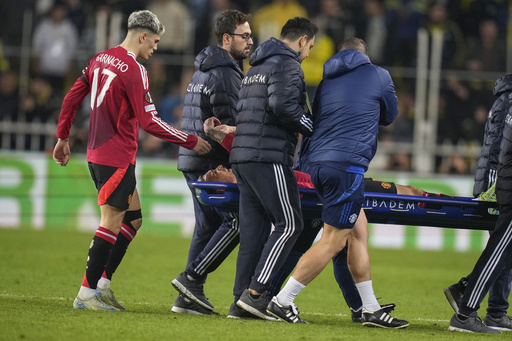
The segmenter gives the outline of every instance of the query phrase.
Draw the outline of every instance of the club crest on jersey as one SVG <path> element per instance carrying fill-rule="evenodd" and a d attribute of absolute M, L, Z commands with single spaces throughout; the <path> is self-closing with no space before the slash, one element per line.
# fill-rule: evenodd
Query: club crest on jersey
<path fill-rule="evenodd" d="M 349 222 L 352 224 L 354 224 L 356 221 L 358 217 L 357 214 L 353 213 L 355 214 L 352 214 L 349 218 Z"/>
<path fill-rule="evenodd" d="M 382 182 L 381 185 L 384 189 L 389 189 L 391 188 L 391 184 L 387 182 Z"/>
<path fill-rule="evenodd" d="M 144 100 L 148 103 L 152 104 L 153 102 L 152 98 L 149 91 L 147 91 L 144 96 Z"/>

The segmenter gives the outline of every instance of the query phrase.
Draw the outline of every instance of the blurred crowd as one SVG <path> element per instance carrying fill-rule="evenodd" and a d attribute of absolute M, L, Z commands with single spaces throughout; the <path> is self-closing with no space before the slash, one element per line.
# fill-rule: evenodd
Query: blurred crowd
<path fill-rule="evenodd" d="M 437 145 L 481 145 L 487 114 L 494 100 L 492 92 L 495 79 L 506 73 L 507 40 L 509 0 L 281 0 L 55 0 L 18 0 L 0 2 L 0 123 L 8 121 L 53 123 L 57 120 L 62 99 L 88 60 L 98 52 L 121 42 L 129 13 L 135 10 L 148 9 L 156 13 L 167 29 L 158 46 L 158 51 L 145 65 L 150 75 L 152 96 L 163 119 L 175 127 L 180 127 L 182 100 L 193 71 L 193 58 L 205 46 L 214 44 L 212 24 L 216 15 L 223 10 L 235 8 L 252 15 L 251 25 L 255 46 L 272 36 L 279 36 L 281 28 L 290 17 L 301 16 L 313 19 L 320 28 L 314 47 L 303 66 L 311 99 L 322 76 L 323 63 L 335 53 L 340 42 L 355 35 L 367 41 L 371 62 L 389 69 L 396 85 L 400 109 L 399 120 L 380 132 L 379 140 L 409 143 L 413 141 L 415 107 L 415 76 L 418 30 L 423 27 L 432 35 L 443 31 L 441 64 L 443 68 L 438 109 Z M 176 157 L 177 147 L 143 134 L 139 153 L 146 156 Z M 438 159 L 435 171 L 447 173 L 472 174 L 472 161 L 460 154 Z M 73 151 L 86 151 L 88 103 L 86 99 L 75 118 L 80 122 L 73 131 Z M 398 151 L 391 154 L 385 167 L 390 170 L 411 171 L 411 153 Z M 23 41 L 30 45 L 28 77 L 23 77 Z M 1 149 L 14 149 L 15 137 L 0 137 Z M 39 138 L 27 135 L 24 149 L 30 149 L 30 138 Z M 39 149 L 48 148 L 41 143 Z"/>

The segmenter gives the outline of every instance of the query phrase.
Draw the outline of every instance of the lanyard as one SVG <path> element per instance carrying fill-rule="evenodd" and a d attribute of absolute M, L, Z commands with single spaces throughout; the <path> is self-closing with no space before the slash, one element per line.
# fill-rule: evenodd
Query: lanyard
<path fill-rule="evenodd" d="M 306 94 L 306 103 L 311 115 L 313 115 L 313 114 L 309 98 L 307 91 Z"/>

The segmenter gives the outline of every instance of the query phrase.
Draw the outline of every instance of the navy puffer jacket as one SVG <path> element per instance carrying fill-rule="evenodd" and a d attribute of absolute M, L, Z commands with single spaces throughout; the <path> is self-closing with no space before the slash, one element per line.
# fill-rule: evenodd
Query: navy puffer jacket
<path fill-rule="evenodd" d="M 328 161 L 340 162 L 350 166 L 358 166 L 367 169 L 376 152 L 377 144 L 378 125 L 388 125 L 394 120 L 398 113 L 398 103 L 393 82 L 388 72 L 382 68 L 372 64 L 366 55 L 357 50 L 349 49 L 339 52 L 325 63 L 323 78 L 317 90 L 313 104 L 314 122 L 314 132 L 310 142 L 308 160 L 313 163 Z"/>
<path fill-rule="evenodd" d="M 512 91 L 512 73 L 497 80 L 493 91 L 494 95 L 498 97 L 491 108 L 486 122 L 484 138 L 480 157 L 477 164 L 473 194 L 476 197 L 490 188 L 496 180 L 497 175 L 498 161 L 500 146 L 503 134 L 504 120 L 512 104 L 512 99 L 508 99 Z"/>
<path fill-rule="evenodd" d="M 255 50 L 250 59 L 251 67 L 242 82 L 237 109 L 238 113 L 236 119 L 236 131 L 230 158 L 230 163 L 258 162 L 277 163 L 291 167 L 299 133 L 309 137 L 312 132 L 312 120 L 306 104 L 306 87 L 299 54 L 293 50 L 281 41 L 271 37 Z"/>
<path fill-rule="evenodd" d="M 207 171 L 220 165 L 229 166 L 229 153 L 221 146 L 204 135 L 203 124 L 206 119 L 214 116 L 218 118 L 222 124 L 235 125 L 236 107 L 238 99 L 238 95 L 243 77 L 243 72 L 238 63 L 233 60 L 225 49 L 215 46 L 208 46 L 199 53 L 195 60 L 195 67 L 197 68 L 187 89 L 187 93 L 184 100 L 184 104 L 181 127 L 184 132 L 202 137 L 210 143 L 212 149 L 207 155 L 200 155 L 191 150 L 179 147 L 178 167 L 179 171 Z"/>

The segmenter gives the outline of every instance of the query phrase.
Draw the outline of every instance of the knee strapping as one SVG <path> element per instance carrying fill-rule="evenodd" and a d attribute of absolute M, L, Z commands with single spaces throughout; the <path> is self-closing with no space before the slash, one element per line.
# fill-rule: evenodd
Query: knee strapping
<path fill-rule="evenodd" d="M 135 230 L 138 230 L 143 222 L 141 220 L 139 224 L 136 224 L 139 226 L 133 226 L 132 222 L 136 221 L 134 220 L 142 219 L 142 216 L 141 209 L 137 209 L 139 210 L 127 211 L 126 210 L 122 223 L 124 224 Z"/>

